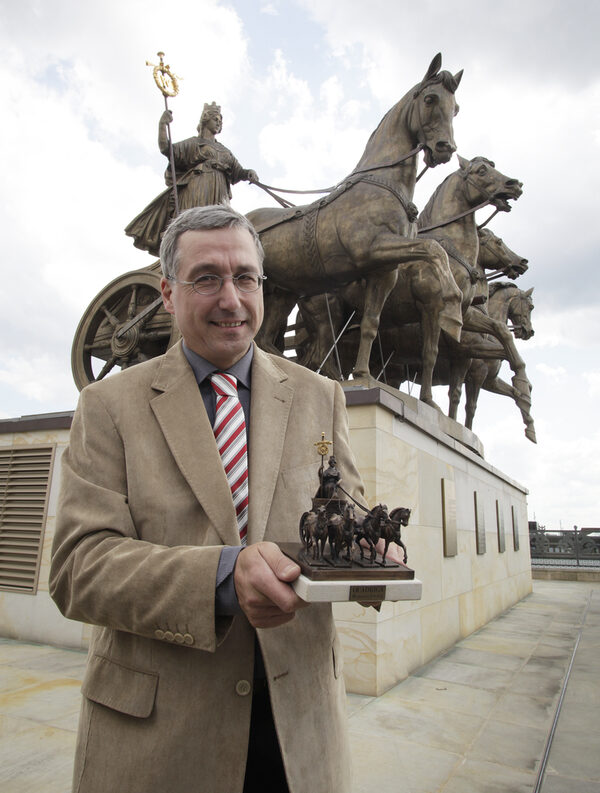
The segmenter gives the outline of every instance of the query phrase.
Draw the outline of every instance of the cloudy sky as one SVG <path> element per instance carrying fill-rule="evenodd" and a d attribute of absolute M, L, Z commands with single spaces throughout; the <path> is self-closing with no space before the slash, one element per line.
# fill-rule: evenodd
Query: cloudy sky
<path fill-rule="evenodd" d="M 503 397 L 482 393 L 475 423 L 489 462 L 530 488 L 529 516 L 550 527 L 600 526 L 600 311 L 600 228 L 597 199 L 600 176 L 600 67 L 597 56 L 600 8 L 593 0 L 455 0 L 451 3 L 365 0 L 189 0 L 109 0 L 86 4 L 72 0 L 0 0 L 0 70 L 4 92 L 4 121 L 0 128 L 3 163 L 0 191 L 3 256 L 3 309 L 0 315 L 0 416 L 6 417 L 74 409 L 77 397 L 70 371 L 70 347 L 79 320 L 94 296 L 118 275 L 153 263 L 149 255 L 134 248 L 122 228 L 163 188 L 162 175 L 166 163 L 156 146 L 156 126 L 164 105 L 145 60 L 156 62 L 159 49 L 181 80 L 179 95 L 170 102 L 175 140 L 193 135 L 204 102 L 215 100 L 223 107 L 224 129 L 219 139 L 268 184 L 303 189 L 333 185 L 354 167 L 370 134 L 388 108 L 422 77 L 434 53 L 441 51 L 445 68 L 465 71 L 457 96 L 461 109 L 454 125 L 460 155 L 492 158 L 500 170 L 524 182 L 524 194 L 510 214 L 496 216 L 489 227 L 531 263 L 518 285 L 535 288 L 534 339 L 519 344 L 532 384 L 538 446 L 526 440 L 517 406 Z M 415 202 L 422 208 L 438 183 L 459 166 L 453 161 L 428 172 L 418 185 Z M 233 205 L 243 212 L 272 202 L 260 189 L 243 184 L 234 187 Z M 445 406 L 443 390 L 435 396 Z"/>

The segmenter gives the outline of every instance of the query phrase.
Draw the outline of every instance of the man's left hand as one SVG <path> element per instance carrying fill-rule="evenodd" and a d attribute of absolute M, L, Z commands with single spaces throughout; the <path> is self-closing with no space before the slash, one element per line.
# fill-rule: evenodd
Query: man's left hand
<path fill-rule="evenodd" d="M 276 627 L 292 620 L 297 610 L 309 605 L 297 596 L 289 584 L 300 575 L 300 567 L 281 552 L 276 544 L 269 542 L 262 542 L 245 547 L 238 556 L 234 572 L 234 583 L 239 603 L 253 628 L 267 628 Z"/>

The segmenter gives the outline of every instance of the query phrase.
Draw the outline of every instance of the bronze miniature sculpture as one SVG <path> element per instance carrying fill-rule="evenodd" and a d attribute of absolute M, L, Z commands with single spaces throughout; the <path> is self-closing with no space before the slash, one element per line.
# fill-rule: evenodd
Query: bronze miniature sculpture
<path fill-rule="evenodd" d="M 312 508 L 301 516 L 299 524 L 300 547 L 290 543 L 281 544 L 282 550 L 297 561 L 305 575 L 310 579 L 322 580 L 349 579 L 414 579 L 414 572 L 406 567 L 407 549 L 401 538 L 401 526 L 408 526 L 411 510 L 402 506 L 389 512 L 386 505 L 380 504 L 371 509 L 356 502 L 344 490 L 341 483 L 343 481 L 334 456 L 330 457 L 326 468 L 323 461 L 331 442 L 325 441 L 324 434 L 316 446 L 321 458 L 321 466 L 319 470 L 319 486 L 312 500 Z M 404 550 L 403 565 L 386 559 L 389 546 L 393 542 Z M 376 546 L 382 537 L 384 544 L 383 554 L 377 555 Z M 365 515 L 356 515 L 356 507 Z"/>

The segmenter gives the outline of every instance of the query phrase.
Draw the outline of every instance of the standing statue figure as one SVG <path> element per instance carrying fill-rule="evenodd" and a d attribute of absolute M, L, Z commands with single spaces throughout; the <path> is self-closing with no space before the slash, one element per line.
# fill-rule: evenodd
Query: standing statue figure
<path fill-rule="evenodd" d="M 341 478 L 341 474 L 337 466 L 337 462 L 335 456 L 331 455 L 329 459 L 327 468 L 325 469 L 321 468 L 319 473 L 321 484 L 317 497 L 328 499 L 333 499 L 336 495 L 337 486 Z"/>
<path fill-rule="evenodd" d="M 243 181 L 258 182 L 258 176 L 254 170 L 243 168 L 229 149 L 215 139 L 222 129 L 221 107 L 214 102 L 205 104 L 198 126 L 198 135 L 173 144 L 173 153 L 180 212 L 191 207 L 227 203 L 231 198 L 231 185 Z M 175 213 L 171 168 L 165 170 L 166 190 L 156 197 L 144 210 L 129 223 L 125 230 L 127 235 L 133 237 L 135 246 L 158 257 L 162 232 Z M 159 122 L 158 145 L 163 156 L 170 157 L 168 126 L 172 120 L 171 110 L 164 110 Z"/>

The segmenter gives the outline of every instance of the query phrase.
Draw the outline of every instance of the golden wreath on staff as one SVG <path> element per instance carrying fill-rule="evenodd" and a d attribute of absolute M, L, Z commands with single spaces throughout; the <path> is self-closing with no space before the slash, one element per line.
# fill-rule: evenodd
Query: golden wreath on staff
<path fill-rule="evenodd" d="M 322 457 L 326 456 L 329 450 L 328 447 L 332 445 L 332 441 L 325 440 L 325 434 L 326 433 L 322 432 L 321 440 L 314 443 L 318 454 Z"/>
<path fill-rule="evenodd" d="M 157 54 L 160 59 L 160 63 L 156 65 L 146 60 L 146 65 L 153 67 L 153 76 L 156 84 L 164 96 L 175 97 L 179 91 L 178 80 L 183 78 L 178 77 L 172 73 L 169 65 L 164 63 L 163 59 L 165 54 L 164 52 L 158 52 Z"/>

